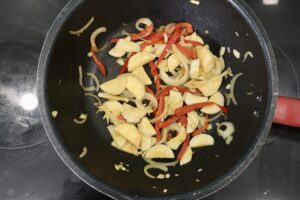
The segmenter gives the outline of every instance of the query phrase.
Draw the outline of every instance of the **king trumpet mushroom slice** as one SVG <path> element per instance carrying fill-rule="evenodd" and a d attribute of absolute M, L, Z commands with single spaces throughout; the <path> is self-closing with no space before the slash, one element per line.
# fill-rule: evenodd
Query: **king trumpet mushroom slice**
<path fill-rule="evenodd" d="M 219 92 L 217 92 L 209 98 L 208 102 L 212 102 L 218 104 L 216 105 L 208 106 L 201 109 L 202 112 L 208 114 L 213 115 L 211 114 L 215 114 L 221 111 L 220 107 L 218 106 L 224 106 L 225 101 L 224 96 Z"/>
<path fill-rule="evenodd" d="M 133 94 L 136 98 L 137 100 L 141 100 L 144 97 L 145 93 L 145 86 L 140 80 L 133 76 L 128 74 L 126 74 L 126 80 L 127 78 L 126 86 L 127 90 Z"/>
<path fill-rule="evenodd" d="M 185 95 L 184 102 L 188 105 L 190 105 L 198 103 L 203 103 L 208 101 L 208 98 L 206 97 L 204 97 L 196 95 L 190 93 L 186 93 Z"/>
<path fill-rule="evenodd" d="M 139 148 L 141 143 L 142 136 L 138 130 L 134 125 L 128 123 L 124 123 L 124 124 L 117 125 L 115 128 L 115 132 L 119 134 L 129 141 L 132 144 L 136 147 Z"/>
<path fill-rule="evenodd" d="M 106 82 L 100 85 L 101 90 L 102 90 L 106 93 L 113 95 L 118 95 L 122 93 L 126 88 L 127 79 L 122 76 L 120 76 L 116 78 Z"/>
<path fill-rule="evenodd" d="M 107 101 L 103 103 L 100 107 L 100 109 L 105 110 L 116 113 L 122 113 L 124 110 L 123 106 L 122 105 L 122 104 L 117 101 L 113 100 L 114 101 Z"/>
<path fill-rule="evenodd" d="M 146 136 L 142 135 L 141 146 L 141 151 L 146 151 L 150 149 L 152 145 L 152 137 L 148 136 Z"/>
<path fill-rule="evenodd" d="M 115 126 L 111 125 L 107 127 L 110 134 L 113 140 L 113 141 L 118 148 L 122 148 L 126 143 L 127 142 L 126 139 L 117 133 L 115 131 Z"/>
<path fill-rule="evenodd" d="M 155 55 L 151 53 L 145 52 L 139 52 L 137 53 L 131 57 L 128 63 L 128 71 L 130 72 L 137 68 L 146 64 L 147 64 L 155 59 Z"/>
<path fill-rule="evenodd" d="M 153 136 L 157 133 L 156 132 L 154 128 L 147 117 L 144 117 L 138 125 L 138 128 L 141 133 L 145 136 Z"/>
<path fill-rule="evenodd" d="M 158 144 L 152 147 L 145 153 L 144 157 L 147 158 L 153 159 L 158 158 L 167 158 L 171 159 L 175 158 L 175 156 L 171 148 L 166 145 L 160 144 Z"/>
<path fill-rule="evenodd" d="M 136 78 L 140 80 L 144 85 L 151 85 L 152 83 L 151 79 L 149 77 L 145 71 L 143 66 L 141 66 L 132 71 L 132 75 Z"/>
<path fill-rule="evenodd" d="M 141 120 L 146 114 L 147 113 L 143 110 L 132 106 L 128 104 L 124 103 L 123 105 L 124 111 L 123 110 L 122 115 L 128 123 L 139 123 Z"/>
<path fill-rule="evenodd" d="M 190 141 L 189 146 L 192 148 L 202 147 L 206 146 L 210 146 L 214 145 L 214 139 L 211 135 L 205 134 L 201 134 L 194 136 Z"/>
<path fill-rule="evenodd" d="M 126 143 L 123 147 L 119 148 L 120 147 L 116 146 L 115 142 L 112 142 L 111 145 L 120 150 L 133 155 L 138 156 L 138 148 L 129 142 L 126 142 Z"/>

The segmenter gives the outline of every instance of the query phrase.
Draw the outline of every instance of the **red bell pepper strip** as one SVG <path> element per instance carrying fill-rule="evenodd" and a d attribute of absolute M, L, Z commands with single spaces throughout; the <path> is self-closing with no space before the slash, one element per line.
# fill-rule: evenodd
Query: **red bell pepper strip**
<path fill-rule="evenodd" d="M 152 32 L 154 28 L 154 27 L 153 23 L 152 25 L 147 26 L 144 30 L 139 33 L 135 33 L 131 34 L 130 33 L 131 41 L 134 41 L 142 39 L 150 35 Z M 123 38 L 114 38 L 109 41 L 112 43 L 116 43 L 121 39 Z"/>
<path fill-rule="evenodd" d="M 203 46 L 203 44 L 199 42 L 195 41 L 189 40 L 184 39 L 184 42 L 186 43 L 193 44 L 191 45 L 195 47 L 198 46 Z"/>
<path fill-rule="evenodd" d="M 180 29 L 185 28 L 186 29 L 188 34 L 192 34 L 193 32 L 193 28 L 192 24 L 185 22 L 180 22 L 182 23 L 177 23 L 175 26 L 176 29 Z"/>
<path fill-rule="evenodd" d="M 119 115 L 118 114 L 116 118 L 120 121 L 126 121 L 126 119 L 122 116 L 124 115 L 120 114 Z"/>
<path fill-rule="evenodd" d="M 122 38 L 114 38 L 109 41 L 112 43 L 116 43 Z"/>
<path fill-rule="evenodd" d="M 161 40 L 162 39 L 164 39 L 164 33 L 162 32 L 155 32 L 157 33 L 153 33 L 144 39 L 151 41 L 152 42 L 157 42 Z"/>
<path fill-rule="evenodd" d="M 169 126 L 180 119 L 182 116 L 175 115 L 171 117 L 167 120 L 159 123 L 159 127 L 161 128 L 165 128 Z"/>
<path fill-rule="evenodd" d="M 159 124 L 159 122 L 156 122 L 155 124 L 156 138 L 157 142 L 161 140 L 161 134 Z"/>
<path fill-rule="evenodd" d="M 186 114 L 192 111 L 208 106 L 217 105 L 224 113 L 228 113 L 228 109 L 226 107 L 215 104 L 217 103 L 209 102 L 205 102 L 203 103 L 198 103 L 186 106 L 184 106 L 175 110 L 175 115 L 177 115 L 181 116 Z"/>
<path fill-rule="evenodd" d="M 154 25 L 152 24 L 148 26 L 143 30 L 139 33 L 134 33 L 130 35 L 132 41 L 134 41 L 142 39 L 150 35 L 152 32 L 154 28 Z"/>
<path fill-rule="evenodd" d="M 119 74 L 121 74 L 125 73 L 126 69 L 127 71 L 129 61 L 131 57 L 135 55 L 137 53 L 135 52 L 131 54 L 126 60 L 124 64 L 121 69 Z"/>
<path fill-rule="evenodd" d="M 185 47 L 179 44 L 176 44 L 177 48 L 188 58 L 191 59 L 195 59 L 197 56 L 195 52 L 191 49 L 187 47 Z"/>
<path fill-rule="evenodd" d="M 179 119 L 179 123 L 183 126 L 186 127 L 188 123 L 186 115 L 184 115 Z"/>
<path fill-rule="evenodd" d="M 145 87 L 146 91 L 147 92 L 152 95 L 156 98 L 156 96 L 152 89 L 147 86 Z"/>
<path fill-rule="evenodd" d="M 203 127 L 200 128 L 196 130 L 192 133 L 192 136 L 194 136 L 198 135 L 202 133 L 206 130 L 207 130 L 208 124 L 208 117 L 206 114 L 206 116 Z"/>
<path fill-rule="evenodd" d="M 181 149 L 177 157 L 177 160 L 180 161 L 187 149 L 189 145 L 190 134 L 188 134 L 183 144 L 182 145 Z"/>
<path fill-rule="evenodd" d="M 170 91 L 175 88 L 181 93 L 189 92 L 190 93 L 194 94 L 194 92 L 190 91 L 188 88 L 180 86 L 169 86 L 167 87 L 166 87 L 160 91 L 160 94 L 159 92 L 158 97 L 162 96 L 166 96 L 169 95 Z"/>
<path fill-rule="evenodd" d="M 154 79 L 156 87 L 156 92 L 158 93 L 160 91 L 161 87 L 160 83 L 160 79 L 158 75 L 158 71 L 157 68 L 154 68 L 155 65 L 152 60 L 149 64 L 149 65 L 151 69 L 151 73 Z"/>
<path fill-rule="evenodd" d="M 95 52 L 93 48 L 91 46 L 91 49 L 92 57 L 94 61 L 98 67 L 98 68 L 101 72 L 103 76 L 106 76 L 107 75 L 105 66 L 97 57 Z"/>
<path fill-rule="evenodd" d="M 157 68 L 160 63 L 164 58 L 167 54 L 167 50 L 171 49 L 173 44 L 175 44 L 180 38 L 181 34 L 181 30 L 179 29 L 177 29 L 172 35 L 167 43 L 165 48 L 159 57 L 157 62 L 155 64 L 153 68 L 156 69 L 157 69 Z"/>
<path fill-rule="evenodd" d="M 158 107 L 156 114 L 156 117 L 158 117 L 163 113 L 165 105 L 164 98 L 165 97 L 160 97 Z"/>

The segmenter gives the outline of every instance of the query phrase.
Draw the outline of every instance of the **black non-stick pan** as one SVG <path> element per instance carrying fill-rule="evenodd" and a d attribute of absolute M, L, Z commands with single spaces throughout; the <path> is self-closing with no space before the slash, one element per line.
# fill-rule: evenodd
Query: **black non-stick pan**
<path fill-rule="evenodd" d="M 202 0 L 199 6 L 192 4 L 187 0 L 90 0 L 73 0 L 62 11 L 53 24 L 45 42 L 40 58 L 38 74 L 38 92 L 41 115 L 45 129 L 56 151 L 73 172 L 95 189 L 117 199 L 137 199 L 164 198 L 183 199 L 202 198 L 222 188 L 238 176 L 251 162 L 259 151 L 267 136 L 273 121 L 278 92 L 276 64 L 273 52 L 267 36 L 261 24 L 243 1 L 233 0 Z M 228 119 L 235 124 L 236 128 L 233 142 L 228 147 L 216 133 L 212 133 L 216 140 L 216 145 L 195 150 L 194 158 L 191 163 L 181 167 L 171 167 L 170 171 L 172 175 L 179 174 L 179 176 L 164 180 L 153 180 L 145 176 L 143 169 L 145 163 L 143 159 L 119 151 L 111 147 L 111 139 L 101 114 L 96 114 L 93 99 L 85 97 L 84 93 L 78 83 L 78 66 L 82 65 L 84 72 L 93 72 L 103 81 L 116 77 L 120 68 L 113 59 L 108 56 L 107 51 L 113 46 L 108 43 L 105 50 L 96 55 L 106 64 L 108 71 L 108 77 L 104 78 L 98 70 L 94 62 L 86 55 L 90 50 L 89 36 L 96 28 L 104 26 L 109 30 L 96 41 L 101 47 L 110 39 L 120 35 L 122 29 L 133 33 L 136 20 L 142 17 L 147 17 L 153 20 L 156 27 L 173 22 L 187 21 L 193 24 L 196 30 L 210 46 L 213 52 L 217 55 L 221 45 L 242 52 L 251 51 L 255 57 L 243 63 L 231 55 L 225 55 L 226 66 L 230 66 L 235 74 L 243 71 L 244 75 L 239 80 L 235 90 L 239 105 L 229 107 Z M 300 126 L 299 118 L 296 117 L 297 100 L 279 98 L 280 106 L 277 110 L 276 122 L 282 122 L 287 119 L 286 110 L 290 109 L 288 124 Z M 87 22 L 93 15 L 96 21 L 79 37 L 70 35 L 69 31 Z M 78 125 L 72 122 L 80 113 L 88 113 L 88 121 L 82 125 Z M 124 173 L 115 170 L 114 164 L 121 162 L 128 163 L 130 172 Z M 87 147 L 88 153 L 82 160 L 77 156 L 82 152 L 83 147 Z M 54 110 L 59 111 L 57 116 L 54 120 L 50 113 Z M 203 169 L 202 173 L 197 172 L 199 168 Z M 239 37 L 234 33 L 239 32 Z M 87 79 L 85 84 L 90 84 Z"/>

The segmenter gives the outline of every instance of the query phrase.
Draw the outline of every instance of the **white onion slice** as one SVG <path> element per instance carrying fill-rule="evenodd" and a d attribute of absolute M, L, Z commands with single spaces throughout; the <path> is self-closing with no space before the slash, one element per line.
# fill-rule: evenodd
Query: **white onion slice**
<path fill-rule="evenodd" d="M 72 31 L 69 31 L 70 34 L 80 36 L 80 34 L 81 34 L 91 26 L 91 25 L 94 21 L 94 17 L 92 17 L 83 27 L 78 30 L 74 31 L 70 30 Z"/>
<path fill-rule="evenodd" d="M 142 25 L 142 24 L 148 26 L 152 25 L 154 23 L 148 18 L 141 18 L 138 20 L 137 21 L 135 25 L 137 30 L 139 31 L 143 31 L 144 29 L 139 26 Z"/>
<path fill-rule="evenodd" d="M 95 52 L 98 52 L 102 50 L 102 48 L 100 49 L 97 47 L 96 42 L 96 38 L 98 35 L 107 31 L 106 27 L 101 27 L 97 29 L 91 34 L 90 41 L 92 47 Z"/>

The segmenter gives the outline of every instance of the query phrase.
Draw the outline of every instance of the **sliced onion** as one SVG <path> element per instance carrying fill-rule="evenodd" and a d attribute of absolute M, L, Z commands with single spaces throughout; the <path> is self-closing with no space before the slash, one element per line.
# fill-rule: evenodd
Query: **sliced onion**
<path fill-rule="evenodd" d="M 91 25 L 94 21 L 94 17 L 92 17 L 83 27 L 78 30 L 74 31 L 70 30 L 72 31 L 69 31 L 70 34 L 80 36 L 80 34 L 81 34 L 91 26 Z"/>
<path fill-rule="evenodd" d="M 230 97 L 234 105 L 237 105 L 237 102 L 235 97 L 234 90 L 237 79 L 243 75 L 243 73 L 239 73 L 235 75 L 232 79 L 230 85 L 231 85 L 229 97 Z"/>
<path fill-rule="evenodd" d="M 178 162 L 179 161 L 167 162 L 168 163 L 161 162 L 157 162 L 150 159 L 144 158 L 144 160 L 148 163 L 152 165 L 160 165 L 168 167 L 169 166 L 175 166 Z"/>
<path fill-rule="evenodd" d="M 95 89 L 96 87 L 96 91 L 99 91 L 100 87 L 100 82 L 96 75 L 92 73 L 87 73 L 87 76 L 90 76 L 95 83 L 96 85 Z"/>
<path fill-rule="evenodd" d="M 152 103 L 153 107 L 153 111 L 154 110 L 158 107 L 158 103 L 156 98 L 152 95 L 146 92 L 142 100 L 148 100 Z"/>
<path fill-rule="evenodd" d="M 163 165 L 157 164 L 153 165 L 155 164 L 148 164 L 150 165 L 146 165 L 144 168 L 144 171 L 145 175 L 149 177 L 150 178 L 155 179 L 156 177 L 152 175 L 148 172 L 148 170 L 153 169 L 158 169 L 164 171 L 162 172 L 167 172 L 168 170 L 168 168 L 167 167 Z"/>
<path fill-rule="evenodd" d="M 83 84 L 83 75 L 82 68 L 83 67 L 79 66 L 79 84 L 85 92 L 90 92 L 97 91 L 97 88 L 93 86 L 87 87 L 86 88 Z"/>
<path fill-rule="evenodd" d="M 209 123 L 214 121 L 218 119 L 218 118 L 222 116 L 223 112 L 219 112 L 218 114 L 208 119 L 207 122 L 209 122 Z"/>
<path fill-rule="evenodd" d="M 187 64 L 183 64 L 184 70 L 185 72 L 182 77 L 178 78 L 172 78 L 165 72 L 167 71 L 161 70 L 160 71 L 160 78 L 168 85 L 174 86 L 178 86 L 182 85 L 187 82 L 189 75 L 189 69 Z"/>
<path fill-rule="evenodd" d="M 101 51 L 103 48 L 99 49 L 96 44 L 96 38 L 98 35 L 107 31 L 106 27 L 101 27 L 97 29 L 91 34 L 90 41 L 91 45 L 94 51 L 97 52 Z"/>
<path fill-rule="evenodd" d="M 79 119 L 73 119 L 73 122 L 77 124 L 84 124 L 87 120 L 87 114 L 81 114 L 79 117 Z"/>
<path fill-rule="evenodd" d="M 82 158 L 86 156 L 87 152 L 87 147 L 84 147 L 80 155 L 79 154 L 79 158 Z"/>
<path fill-rule="evenodd" d="M 85 96 L 89 96 L 95 99 L 97 102 L 94 103 L 95 106 L 100 106 L 102 103 L 100 99 L 95 95 L 91 93 L 85 93 Z"/>
<path fill-rule="evenodd" d="M 154 23 L 148 18 L 139 18 L 141 19 L 137 20 L 136 25 L 135 25 L 137 30 L 139 31 L 143 31 L 144 29 L 145 28 L 141 28 L 140 25 L 142 24 L 148 26 L 152 25 Z"/>
<path fill-rule="evenodd" d="M 166 26 L 165 27 L 165 31 L 166 33 L 170 33 L 171 34 L 175 29 L 175 23 L 171 23 Z"/>

